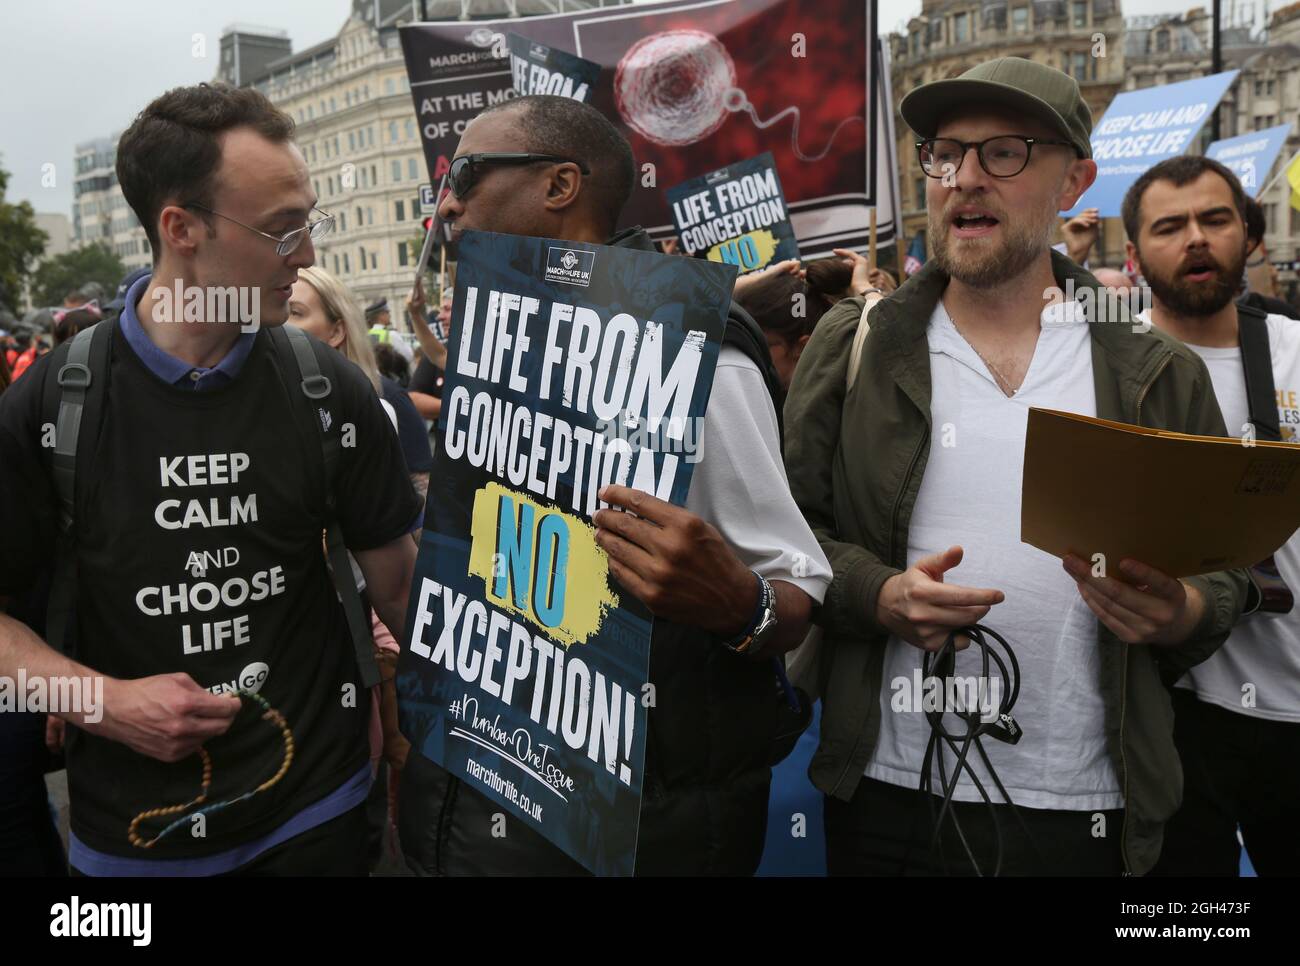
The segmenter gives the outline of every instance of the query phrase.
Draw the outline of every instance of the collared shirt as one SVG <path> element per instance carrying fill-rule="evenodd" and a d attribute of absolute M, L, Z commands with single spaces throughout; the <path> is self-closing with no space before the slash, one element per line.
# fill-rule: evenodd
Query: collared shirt
<path fill-rule="evenodd" d="M 162 350 L 147 335 L 138 316 L 136 306 L 149 285 L 151 275 L 144 275 L 135 281 L 127 292 L 124 307 L 119 318 L 119 325 L 129 346 L 152 373 L 165 382 L 176 387 L 205 391 L 222 387 L 236 378 L 252 349 L 257 332 L 242 332 L 224 358 L 214 367 L 196 367 Z M 187 322 L 175 322 L 171 324 L 195 324 Z"/>

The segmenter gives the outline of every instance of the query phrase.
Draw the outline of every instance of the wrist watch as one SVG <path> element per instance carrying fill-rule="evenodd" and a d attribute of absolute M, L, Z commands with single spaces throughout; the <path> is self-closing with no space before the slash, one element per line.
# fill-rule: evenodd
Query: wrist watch
<path fill-rule="evenodd" d="M 858 297 L 865 297 L 869 295 L 875 294 L 885 298 L 885 293 L 880 288 L 872 286 L 873 287 L 868 287 L 854 293 Z"/>
<path fill-rule="evenodd" d="M 746 628 L 737 636 L 722 642 L 724 646 L 738 654 L 755 653 L 761 651 L 774 634 L 777 624 L 775 591 L 766 579 L 754 572 L 759 584 L 760 593 L 754 614 Z"/>

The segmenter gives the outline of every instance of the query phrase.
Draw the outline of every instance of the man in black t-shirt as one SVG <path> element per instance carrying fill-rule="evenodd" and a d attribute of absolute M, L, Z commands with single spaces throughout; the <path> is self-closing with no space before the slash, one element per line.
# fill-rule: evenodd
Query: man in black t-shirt
<path fill-rule="evenodd" d="M 414 561 L 412 531 L 422 509 L 405 472 L 399 444 L 368 381 L 351 363 L 315 342 L 309 344 L 333 391 L 314 417 L 302 399 L 301 375 L 276 352 L 268 328 L 283 324 L 296 271 L 314 262 L 313 240 L 327 232 L 333 219 L 319 209 L 303 157 L 291 140 L 294 123 L 255 90 L 205 84 L 171 91 L 149 104 L 118 142 L 117 172 L 124 194 L 149 236 L 155 269 L 131 287 L 111 338 L 96 449 L 78 460 L 75 512 L 76 616 L 68 639 L 76 659 L 62 656 L 24 625 L 0 613 L 0 676 L 27 681 L 86 681 L 82 701 L 51 709 L 70 724 L 67 751 L 71 807 L 70 861 L 75 871 L 92 875 L 264 873 L 366 874 L 364 802 L 370 779 L 366 734 L 370 710 L 342 609 L 322 555 L 322 531 L 333 518 L 365 576 L 370 601 L 386 625 L 401 634 Z M 52 563 L 58 527 L 43 393 L 67 355 L 62 348 L 40 362 L 0 400 L 0 599 L 21 600 Z M 192 800 L 200 792 L 200 747 L 211 757 L 206 804 L 233 803 L 203 816 L 180 812 L 181 826 L 146 851 L 131 843 L 127 826 L 142 812 Z M 294 740 L 292 763 L 273 786 L 237 802 L 276 773 L 283 755 L 281 734 L 240 691 L 255 691 L 284 716 Z M 332 485 L 326 479 L 319 433 L 338 434 L 340 454 Z M 152 840 L 177 814 L 143 823 L 138 837 Z"/>

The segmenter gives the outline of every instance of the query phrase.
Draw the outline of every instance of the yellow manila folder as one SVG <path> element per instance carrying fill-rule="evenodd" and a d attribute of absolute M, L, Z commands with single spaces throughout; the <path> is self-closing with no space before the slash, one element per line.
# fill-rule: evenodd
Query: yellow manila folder
<path fill-rule="evenodd" d="M 1137 559 L 1175 578 L 1253 565 L 1281 547 L 1300 526 L 1300 445 L 1190 435 L 1133 426 L 1054 410 L 1029 409 L 1022 486 L 1022 541 L 1059 557 L 1071 552 L 1092 564 L 1101 553 L 1112 576 L 1123 558 Z"/>

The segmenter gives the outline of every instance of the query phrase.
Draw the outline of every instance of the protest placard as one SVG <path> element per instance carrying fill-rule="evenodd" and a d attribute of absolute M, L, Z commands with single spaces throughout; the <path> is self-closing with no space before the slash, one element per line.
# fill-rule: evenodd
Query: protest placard
<path fill-rule="evenodd" d="M 601 487 L 612 482 L 634 487 L 681 506 L 685 502 L 736 272 L 733 267 L 624 248 L 468 231 L 462 237 L 453 308 L 454 326 L 439 424 L 443 441 L 433 469 L 398 681 L 402 731 L 414 747 L 598 874 L 631 874 L 634 866 L 647 731 L 651 618 L 647 609 L 613 579 L 591 522 Z"/>
<path fill-rule="evenodd" d="M 772 154 L 766 153 L 691 179 L 668 190 L 667 195 L 683 250 L 687 254 L 735 265 L 744 273 L 760 269 L 773 262 L 798 257 L 798 247 Z"/>

